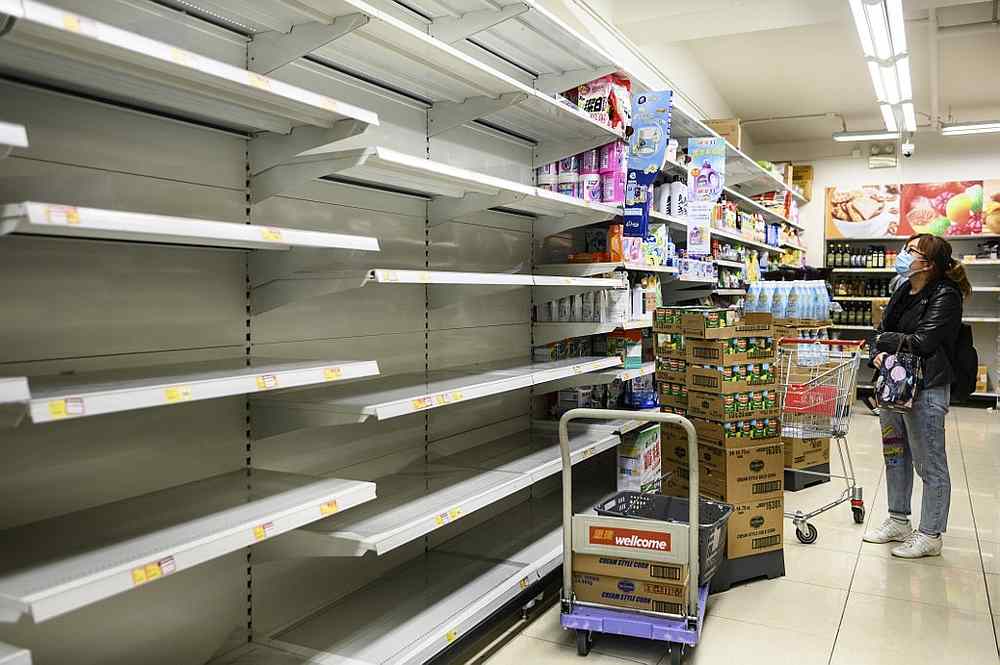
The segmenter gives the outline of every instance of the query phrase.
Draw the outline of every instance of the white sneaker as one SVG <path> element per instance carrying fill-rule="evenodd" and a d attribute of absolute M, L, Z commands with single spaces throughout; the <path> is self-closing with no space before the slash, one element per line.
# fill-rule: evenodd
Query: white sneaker
<path fill-rule="evenodd" d="M 919 531 L 914 531 L 911 537 L 902 544 L 891 549 L 891 553 L 893 556 L 910 559 L 933 556 L 938 556 L 942 553 L 943 539 L 940 535 L 936 538 L 927 535 Z"/>
<path fill-rule="evenodd" d="M 890 517 L 886 519 L 880 527 L 873 531 L 866 533 L 862 540 L 867 542 L 881 544 L 892 542 L 906 542 L 913 532 L 910 521 L 901 522 Z"/>

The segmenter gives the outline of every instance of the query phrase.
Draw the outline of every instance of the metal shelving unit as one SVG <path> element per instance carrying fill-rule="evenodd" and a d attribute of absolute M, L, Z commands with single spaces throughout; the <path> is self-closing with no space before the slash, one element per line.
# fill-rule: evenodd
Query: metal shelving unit
<path fill-rule="evenodd" d="M 786 242 L 782 242 L 780 247 L 798 251 L 802 251 L 802 252 L 806 251 L 806 248 L 802 246 Z"/>
<path fill-rule="evenodd" d="M 876 274 L 888 274 L 896 272 L 894 268 L 888 267 L 890 268 L 833 268 L 829 270 L 834 273 L 857 273 L 861 274 L 865 273 Z"/>
<path fill-rule="evenodd" d="M 111 240 L 188 245 L 256 250 L 288 250 L 295 248 L 339 249 L 378 252 L 379 244 L 377 238 L 276 227 L 252 225 L 46 203 L 23 202 L 0 206 L 0 236 L 11 234 L 38 235 L 95 240 Z"/>
<path fill-rule="evenodd" d="M 248 489 L 248 472 L 241 470 L 0 532 L 7 556 L 0 569 L 0 621 L 13 622 L 26 613 L 37 623 L 135 588 L 375 499 L 374 483 L 333 478 L 325 479 L 254 469 L 252 489 Z"/>
<path fill-rule="evenodd" d="M 122 102 L 244 131 L 263 131 L 287 134 L 296 126 L 332 127 L 344 119 L 366 125 L 379 125 L 376 113 L 243 69 L 70 12 L 31 0 L 12 0 L 3 4 L 3 11 L 15 19 L 0 39 L 0 71 L 41 81 Z"/>
<path fill-rule="evenodd" d="M 11 153 L 14 148 L 27 148 L 29 144 L 26 131 L 22 125 L 4 122 L 0 121 L 0 159 L 6 158 Z"/>
<path fill-rule="evenodd" d="M 735 232 L 713 227 L 710 234 L 714 237 L 725 238 L 729 240 L 745 246 L 766 251 L 771 253 L 782 254 L 781 248 L 770 245 L 750 239 L 745 238 Z"/>
<path fill-rule="evenodd" d="M 29 651 L 8 644 L 0 643 L 0 665 L 32 665 L 31 655 Z"/>
<path fill-rule="evenodd" d="M 745 296 L 747 292 L 743 289 L 714 289 L 712 292 L 713 295 L 728 296 Z"/>
<path fill-rule="evenodd" d="M 677 274 L 678 268 L 671 266 L 655 266 L 625 262 L 602 262 L 600 263 L 565 263 L 536 265 L 535 270 L 540 273 L 549 274 L 587 276 L 605 274 L 621 269 L 636 272 L 652 272 L 668 274 Z"/>
<path fill-rule="evenodd" d="M 545 382 L 604 369 L 621 364 L 621 359 L 617 356 L 575 358 L 542 363 L 499 363 L 385 377 L 339 389 L 300 391 L 254 396 L 253 401 L 253 427 L 258 437 L 266 437 L 291 429 L 362 422 L 370 418 L 380 421 L 537 385 Z"/>
<path fill-rule="evenodd" d="M 733 268 L 743 269 L 746 265 L 742 262 L 723 259 L 714 259 L 714 263 L 718 266 Z"/>
<path fill-rule="evenodd" d="M 25 399 L 16 399 L 18 395 L 24 397 L 21 385 L 16 379 L 7 382 L 13 394 L 8 403 L 12 409 L 18 401 L 31 421 L 36 424 L 160 406 L 177 405 L 193 401 L 290 388 L 314 386 L 380 374 L 376 361 L 349 361 L 327 360 L 289 362 L 266 359 L 252 359 L 247 367 L 247 358 L 241 357 L 232 360 L 145 367 L 81 374 L 34 377 L 27 380 L 28 394 Z"/>
<path fill-rule="evenodd" d="M 561 460 L 558 442 L 552 434 L 527 430 L 489 440 L 462 452 L 413 462 L 395 473 L 373 480 L 380 489 L 378 499 L 353 511 L 311 525 L 270 544 L 263 555 L 268 558 L 364 556 L 368 551 L 380 556 L 528 487 L 538 481 L 561 472 Z M 616 446 L 621 439 L 607 430 L 577 433 L 571 440 L 571 459 L 574 464 Z M 349 468 L 339 472 L 344 475 L 352 475 Z"/>

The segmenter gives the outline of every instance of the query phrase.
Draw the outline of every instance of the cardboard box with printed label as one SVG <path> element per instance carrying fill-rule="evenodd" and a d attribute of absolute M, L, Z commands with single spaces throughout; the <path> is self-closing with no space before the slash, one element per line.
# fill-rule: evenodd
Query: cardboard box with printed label
<path fill-rule="evenodd" d="M 686 338 L 701 339 L 727 339 L 739 337 L 773 337 L 773 320 L 770 313 L 748 313 L 741 316 L 735 310 L 725 309 L 706 309 L 706 310 L 687 313 L 682 314 L 682 333 Z"/>
<path fill-rule="evenodd" d="M 988 376 L 987 367 L 983 365 L 978 366 L 976 385 L 976 392 L 988 392 Z"/>
<path fill-rule="evenodd" d="M 630 578 L 645 581 L 654 581 L 672 584 L 686 587 L 688 576 L 687 566 L 680 564 L 672 564 L 615 556 L 573 553 L 573 571 L 598 575 Z"/>
<path fill-rule="evenodd" d="M 786 468 L 804 469 L 830 462 L 830 438 L 806 438 L 782 437 L 785 454 L 785 464 Z"/>
<path fill-rule="evenodd" d="M 738 503 L 783 494 L 784 459 L 783 447 L 780 443 L 729 449 L 699 444 L 699 487 L 702 494 L 729 503 Z M 689 464 L 686 446 L 678 442 L 666 445 L 663 452 L 664 460 L 672 463 L 671 469 Z M 687 478 L 686 474 L 681 481 L 686 488 Z"/>
<path fill-rule="evenodd" d="M 740 118 L 726 118 L 724 119 L 709 119 L 704 121 L 705 126 L 706 125 L 735 147 L 741 150 L 741 122 Z"/>
<path fill-rule="evenodd" d="M 687 409 L 689 395 L 686 383 L 681 383 L 663 382 L 661 381 L 656 384 L 661 405 Z"/>
<path fill-rule="evenodd" d="M 772 389 L 776 386 L 777 377 L 776 368 L 773 363 L 766 361 L 761 362 L 721 366 L 704 366 L 690 365 L 687 369 L 686 382 L 690 390 L 723 394 L 732 394 L 760 390 L 765 388 Z"/>
<path fill-rule="evenodd" d="M 690 419 L 695 429 L 699 443 L 724 448 L 736 448 L 781 443 L 781 426 L 778 417 L 719 422 L 693 417 Z M 662 445 L 665 450 L 667 444 L 674 442 L 687 443 L 686 433 L 680 425 L 663 424 L 661 433 Z"/>
<path fill-rule="evenodd" d="M 775 357 L 775 345 L 773 337 L 738 337 L 721 340 L 684 339 L 685 357 L 688 363 L 699 365 L 733 365 L 742 363 L 773 362 Z"/>
<path fill-rule="evenodd" d="M 683 614 L 686 597 L 685 586 L 669 584 L 658 581 L 641 580 L 624 577 L 598 575 L 573 571 L 573 591 L 578 601 L 604 604 L 619 607 L 673 615 Z"/>
<path fill-rule="evenodd" d="M 731 559 L 783 549 L 784 506 L 782 495 L 775 497 L 733 504 L 734 509 L 727 526 L 727 557 Z"/>
<path fill-rule="evenodd" d="M 680 384 L 686 383 L 687 379 L 687 363 L 685 359 L 672 358 L 668 357 L 657 357 L 655 377 L 658 382 L 662 382 Z"/>
<path fill-rule="evenodd" d="M 687 409 L 693 416 L 716 421 L 727 421 L 756 419 L 777 418 L 779 414 L 778 393 L 773 389 L 763 388 L 755 391 L 732 394 L 715 394 L 693 391 L 688 392 Z"/>
<path fill-rule="evenodd" d="M 662 472 L 661 461 L 661 431 L 659 423 L 626 434 L 617 448 L 617 490 L 622 491 L 655 492 L 659 491 Z"/>
<path fill-rule="evenodd" d="M 686 342 L 682 334 L 678 333 L 672 333 L 654 332 L 654 347 L 655 353 L 658 358 L 675 358 L 685 360 L 687 357 L 685 349 Z"/>

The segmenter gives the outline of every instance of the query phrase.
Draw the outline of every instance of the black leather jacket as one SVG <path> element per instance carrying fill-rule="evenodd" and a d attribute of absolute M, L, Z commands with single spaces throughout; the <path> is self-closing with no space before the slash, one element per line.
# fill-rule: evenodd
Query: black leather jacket
<path fill-rule="evenodd" d="M 953 374 L 951 360 L 954 356 L 954 347 L 962 321 L 963 306 L 961 292 L 957 284 L 947 278 L 925 286 L 921 293 L 922 297 L 901 314 L 891 329 L 884 329 L 885 322 L 895 319 L 897 314 L 893 310 L 910 290 L 909 282 L 904 282 L 894 292 L 885 310 L 882 323 L 876 328 L 875 345 L 877 352 L 895 353 L 902 343 L 902 350 L 917 354 L 925 359 L 924 376 L 924 388 L 930 388 L 953 383 Z"/>

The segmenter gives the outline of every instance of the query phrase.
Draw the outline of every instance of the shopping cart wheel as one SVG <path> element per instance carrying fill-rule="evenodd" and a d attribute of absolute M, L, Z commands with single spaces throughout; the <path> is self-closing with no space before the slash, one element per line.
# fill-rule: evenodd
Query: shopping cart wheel
<path fill-rule="evenodd" d="M 578 655 L 584 657 L 588 655 L 592 645 L 592 639 L 589 631 L 585 630 L 578 630 L 576 632 L 576 638 L 578 653 Z"/>
<path fill-rule="evenodd" d="M 673 642 L 670 645 L 670 665 L 681 665 L 683 657 L 683 643 Z"/>
<path fill-rule="evenodd" d="M 863 506 L 853 506 L 852 509 L 854 522 L 857 524 L 863 524 L 865 517 L 865 510 Z"/>
<path fill-rule="evenodd" d="M 806 532 L 803 532 L 800 528 L 796 527 L 796 535 L 800 542 L 804 544 L 812 544 L 818 539 L 818 532 L 816 527 L 811 524 L 806 524 Z"/>

